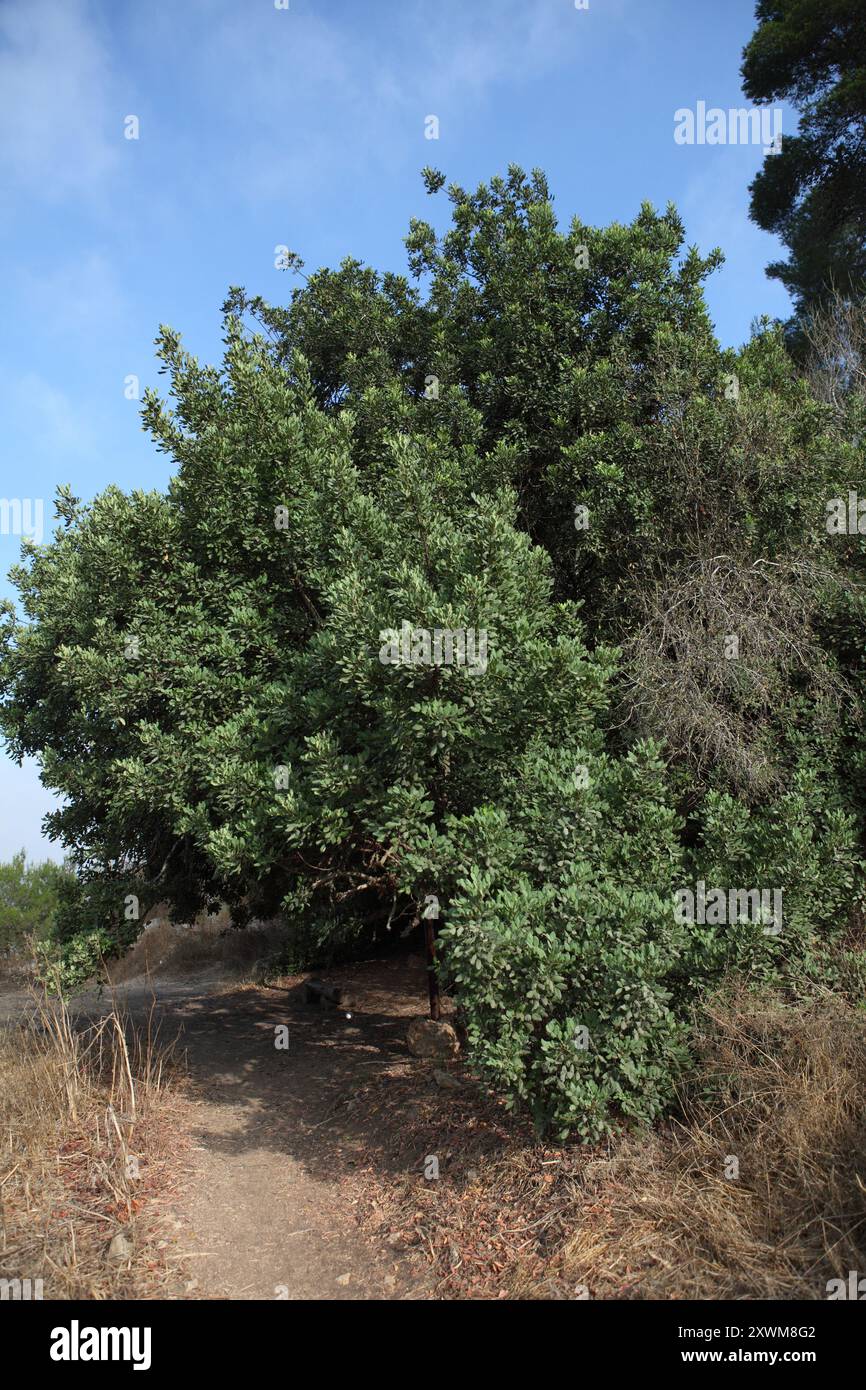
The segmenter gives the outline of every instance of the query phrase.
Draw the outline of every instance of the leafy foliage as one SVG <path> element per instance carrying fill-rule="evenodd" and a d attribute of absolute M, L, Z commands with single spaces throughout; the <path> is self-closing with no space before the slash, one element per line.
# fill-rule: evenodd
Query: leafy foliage
<path fill-rule="evenodd" d="M 825 501 L 855 485 L 861 452 L 857 431 L 795 374 L 779 334 L 764 324 L 739 355 L 718 349 L 700 286 L 718 259 L 684 251 L 680 218 L 644 207 L 630 227 L 558 229 L 544 175 L 513 169 L 472 194 L 451 185 L 452 225 L 443 235 L 416 221 L 406 243 L 417 284 L 349 262 L 314 275 L 280 308 L 230 292 L 221 367 L 201 366 L 167 327 L 156 342 L 170 397 L 146 396 L 144 425 L 177 467 L 167 495 L 107 491 L 87 506 L 61 492 L 54 541 L 30 551 L 15 572 L 25 618 L 6 610 L 0 652 L 3 727 L 14 754 L 40 756 L 46 781 L 65 797 L 49 826 L 74 856 L 78 878 L 58 923 L 72 978 L 100 951 L 120 948 L 156 901 L 182 919 L 224 900 L 238 922 L 284 910 L 314 951 L 410 926 L 428 893 L 442 904 L 442 968 L 459 997 L 477 1065 L 542 1124 L 595 1137 L 617 1116 L 652 1118 L 666 1105 L 685 1052 L 695 994 L 732 967 L 768 978 L 820 977 L 858 881 L 863 808 L 858 785 L 863 615 L 860 536 L 827 537 Z M 782 888 L 791 929 L 775 940 L 753 923 L 678 923 L 672 895 L 685 884 L 714 877 L 727 886 Z M 466 660 L 432 658 L 423 638 L 464 633 Z M 425 170 L 427 192 L 438 194 L 445 179 Z M 734 635 L 743 647 L 733 662 L 724 647 Z"/>
<path fill-rule="evenodd" d="M 782 281 L 794 298 L 800 318 L 825 302 L 833 288 L 847 297 L 862 295 L 866 279 L 866 18 L 861 0 L 759 0 L 756 9 L 758 27 L 744 53 L 742 72 L 746 95 L 759 102 L 791 100 L 801 116 L 797 135 L 783 137 L 781 153 L 767 159 L 751 185 L 751 215 L 759 226 L 780 236 L 790 252 L 790 260 L 769 265 L 767 274 Z"/>
<path fill-rule="evenodd" d="M 19 950 L 27 936 L 45 940 L 50 934 L 56 921 L 62 888 L 73 876 L 61 866 L 51 861 L 28 864 L 23 849 L 9 861 L 0 865 L 0 953 Z"/>

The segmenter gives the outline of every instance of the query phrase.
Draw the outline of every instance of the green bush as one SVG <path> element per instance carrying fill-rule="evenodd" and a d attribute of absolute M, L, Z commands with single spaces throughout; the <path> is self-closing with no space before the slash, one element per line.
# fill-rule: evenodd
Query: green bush
<path fill-rule="evenodd" d="M 686 1058 L 687 1015 L 673 988 L 680 962 L 689 950 L 689 932 L 674 921 L 673 892 L 683 873 L 677 818 L 667 801 L 664 765 L 650 744 L 616 762 L 547 746 L 533 747 L 523 760 L 507 809 L 486 808 L 449 825 L 447 857 L 453 865 L 454 890 L 441 940 L 463 1014 L 474 1060 L 495 1085 L 531 1108 L 538 1127 L 597 1139 L 615 1114 L 646 1120 L 656 1117 L 670 1098 L 677 1070 Z"/>
<path fill-rule="evenodd" d="M 840 956 L 839 944 L 863 887 L 854 817 L 831 805 L 815 771 L 804 769 L 774 809 L 755 814 L 727 794 L 711 793 L 701 811 L 702 840 L 688 852 L 671 800 L 665 765 L 652 745 L 639 745 L 625 759 L 581 761 L 585 754 L 542 745 L 529 751 L 503 808 L 485 808 L 449 824 L 439 848 L 439 878 L 452 886 L 446 924 L 441 935 L 448 973 L 461 1007 L 475 1062 L 496 1087 L 530 1108 L 540 1128 L 597 1140 L 615 1116 L 651 1121 L 666 1107 L 687 1057 L 689 1028 L 695 1002 L 729 972 L 806 993 L 811 984 L 832 981 L 862 990 L 862 973 L 851 973 L 856 959 Z M 721 923 L 680 922 L 675 894 L 699 881 L 725 889 L 782 888 L 782 915 L 777 934 L 758 915 L 732 921 L 727 903 Z"/>
<path fill-rule="evenodd" d="M 46 940 L 54 929 L 63 885 L 73 877 L 65 868 L 51 861 L 28 864 L 23 850 L 6 863 L 0 863 L 0 953 L 16 954 L 22 950 L 26 938 L 31 936 L 38 940 Z"/>
<path fill-rule="evenodd" d="M 99 928 L 88 931 L 81 931 L 62 945 L 50 940 L 39 944 L 37 956 L 37 977 L 51 993 L 66 993 L 74 991 L 95 977 L 101 982 L 103 963 L 117 954 L 117 943 L 108 931 Z"/>

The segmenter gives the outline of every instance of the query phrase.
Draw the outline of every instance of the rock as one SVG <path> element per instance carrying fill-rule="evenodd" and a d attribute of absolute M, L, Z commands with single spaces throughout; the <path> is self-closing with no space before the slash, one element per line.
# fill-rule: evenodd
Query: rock
<path fill-rule="evenodd" d="M 337 1277 L 336 1282 L 342 1286 L 348 1286 L 351 1279 L 351 1273 L 346 1273 Z"/>
<path fill-rule="evenodd" d="M 457 1077 L 448 1072 L 438 1069 L 434 1069 L 433 1074 L 433 1079 L 440 1088 L 454 1090 L 458 1090 L 463 1089 L 463 1082 Z"/>
<path fill-rule="evenodd" d="M 449 1023 L 442 1021 L 435 1021 L 428 1018 L 415 1018 L 410 1024 L 407 1033 L 407 1044 L 409 1049 L 415 1056 L 434 1059 L 446 1060 L 456 1057 L 459 1053 L 459 1043 L 454 1029 Z"/>
<path fill-rule="evenodd" d="M 118 1232 L 113 1238 L 110 1244 L 108 1254 L 109 1259 L 118 1262 L 122 1262 L 128 1260 L 132 1254 L 133 1247 L 126 1235 L 122 1232 Z"/>
<path fill-rule="evenodd" d="M 316 1005 L 322 1008 L 336 1008 L 349 1009 L 353 1008 L 353 1002 L 346 991 L 340 986 L 333 984 L 326 983 L 317 978 L 310 978 L 304 984 L 305 1003 Z"/>

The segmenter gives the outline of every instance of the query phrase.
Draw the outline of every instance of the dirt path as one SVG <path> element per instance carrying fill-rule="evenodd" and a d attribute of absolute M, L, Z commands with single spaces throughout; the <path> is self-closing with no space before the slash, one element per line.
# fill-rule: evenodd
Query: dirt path
<path fill-rule="evenodd" d="M 140 1021 L 155 1002 L 163 1038 L 181 1032 L 180 1046 L 186 1050 L 193 1093 L 193 1170 L 178 1212 L 181 1247 L 189 1250 L 195 1297 L 243 1299 L 406 1299 L 426 1296 L 405 1265 L 385 1249 L 377 1248 L 357 1230 L 346 1176 L 355 1162 L 340 1130 L 339 1113 L 373 1071 L 405 1056 L 405 1018 L 375 1011 L 376 996 L 353 1012 L 320 1012 L 304 1005 L 300 984 L 287 988 L 238 988 L 173 980 L 146 985 L 134 981 L 117 989 L 117 999 Z"/>

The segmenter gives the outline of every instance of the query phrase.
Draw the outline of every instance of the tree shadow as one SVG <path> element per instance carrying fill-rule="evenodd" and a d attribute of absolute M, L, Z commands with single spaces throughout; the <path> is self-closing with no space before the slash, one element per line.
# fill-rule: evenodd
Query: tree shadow
<path fill-rule="evenodd" d="M 213 993 L 211 987 L 161 990 L 158 982 L 148 996 L 128 990 L 124 1002 L 133 1026 L 141 1027 L 146 1004 L 165 1039 L 179 1032 L 179 1046 L 187 1055 L 193 1096 L 226 1109 L 225 1129 L 216 1133 L 210 1124 L 193 1136 L 210 1151 L 236 1157 L 252 1151 L 277 1153 L 300 1164 L 310 1177 L 332 1183 L 346 1174 L 372 1165 L 382 1175 L 421 1172 L 426 1143 L 410 1134 L 422 1098 L 435 1106 L 436 1128 L 454 1144 L 466 1106 L 474 1109 L 477 1092 L 466 1083 L 459 1091 L 440 1091 L 433 1076 L 434 1066 L 411 1057 L 404 1037 L 410 1020 L 426 1012 L 426 975 L 422 961 L 387 958 L 328 972 L 327 978 L 345 987 L 353 1003 L 344 1007 L 324 1007 L 307 1004 L 302 978 L 274 986 L 237 986 Z"/>

